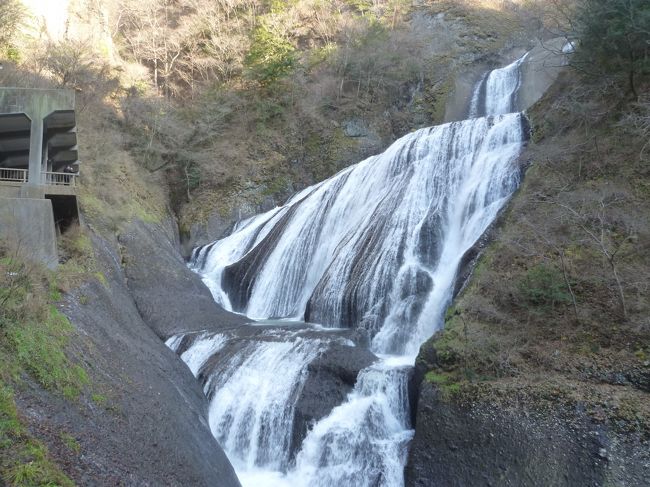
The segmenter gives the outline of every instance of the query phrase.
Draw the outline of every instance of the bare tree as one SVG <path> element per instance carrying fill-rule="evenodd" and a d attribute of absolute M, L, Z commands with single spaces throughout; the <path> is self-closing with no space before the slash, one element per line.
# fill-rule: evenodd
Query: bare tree
<path fill-rule="evenodd" d="M 570 219 L 583 233 L 594 248 L 598 250 L 603 257 L 612 273 L 616 286 L 617 293 L 620 305 L 621 315 L 625 321 L 628 317 L 628 312 L 623 284 L 619 269 L 619 258 L 625 248 L 634 240 L 636 233 L 633 227 L 627 226 L 623 228 L 617 228 L 618 232 L 614 231 L 614 224 L 608 219 L 608 208 L 616 201 L 599 198 L 595 211 L 577 210 L 568 204 L 554 199 L 553 203 L 563 209 L 565 213 Z"/>

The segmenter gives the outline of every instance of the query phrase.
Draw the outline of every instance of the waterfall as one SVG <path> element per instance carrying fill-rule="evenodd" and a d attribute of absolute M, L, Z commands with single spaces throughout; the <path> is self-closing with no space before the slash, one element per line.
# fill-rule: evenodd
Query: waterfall
<path fill-rule="evenodd" d="M 441 263 L 448 269 L 448 260 L 461 256 L 481 234 L 518 184 L 519 176 L 516 160 L 526 133 L 525 118 L 520 114 L 507 114 L 488 118 L 480 118 L 419 130 L 400 139 L 379 156 L 372 157 L 293 197 L 286 205 L 254 218 L 229 236 L 208 248 L 198 251 L 193 263 L 199 269 L 217 301 L 229 309 L 256 319 L 291 317 L 328 326 L 362 327 L 376 339 L 377 351 L 385 353 L 414 353 L 431 328 L 417 323 L 433 289 L 441 286 L 436 281 Z"/>
<path fill-rule="evenodd" d="M 288 468 L 293 419 L 293 407 L 305 381 L 308 363 L 315 359 L 324 347 L 323 340 L 306 338 L 299 332 L 270 330 L 259 335 L 242 338 L 224 333 L 205 333 L 189 338 L 190 344 L 183 342 L 188 337 L 174 336 L 167 341 L 167 345 L 180 354 L 194 375 L 202 381 L 204 392 L 209 400 L 209 422 L 212 433 L 228 453 L 230 460 L 238 469 L 252 470 L 260 466 L 281 471 Z"/>
<path fill-rule="evenodd" d="M 482 77 L 474 91 L 471 101 L 469 113 L 470 118 L 504 114 L 516 111 L 517 101 L 517 96 L 521 83 L 521 72 L 520 67 L 527 57 L 528 53 L 504 68 L 496 69 L 487 73 Z"/>
<path fill-rule="evenodd" d="M 311 427 L 293 462 L 287 455 L 294 405 L 305 379 L 307 366 L 318 354 L 323 342 L 284 332 L 271 339 L 250 338 L 232 352 L 224 353 L 227 336 L 203 334 L 193 338 L 190 347 L 183 347 L 188 337 L 173 337 L 167 344 L 178 351 L 202 382 L 210 403 L 210 426 L 230 457 L 244 485 L 285 486 L 401 486 L 410 431 L 407 383 L 419 346 L 441 326 L 462 257 L 487 229 L 519 184 L 520 172 L 517 160 L 528 134 L 526 117 L 515 110 L 524 56 L 507 67 L 489 72 L 478 82 L 472 95 L 469 120 L 418 130 L 399 139 L 382 154 L 367 159 L 293 196 L 285 205 L 239 223 L 228 237 L 194 250 L 190 266 L 201 275 L 219 305 L 254 319 L 294 319 L 333 328 L 356 328 L 365 332 L 379 361 L 362 371 L 345 401 Z"/>
<path fill-rule="evenodd" d="M 364 487 L 401 485 L 403 481 L 403 472 L 407 451 L 407 443 L 412 437 L 408 415 L 408 383 L 410 364 L 391 361 L 381 361 L 360 373 L 354 390 L 343 404 L 334 409 L 329 416 L 317 423 L 305 439 L 297 459 L 295 470 L 288 475 L 289 484 L 314 487 L 347 486 Z"/>

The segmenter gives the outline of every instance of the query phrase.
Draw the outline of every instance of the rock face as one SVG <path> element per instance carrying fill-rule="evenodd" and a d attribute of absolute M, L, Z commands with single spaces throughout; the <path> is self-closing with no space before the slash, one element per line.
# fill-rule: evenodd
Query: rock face
<path fill-rule="evenodd" d="M 516 105 L 517 111 L 523 111 L 529 108 L 540 99 L 556 79 L 566 62 L 566 54 L 561 52 L 567 40 L 563 38 L 556 38 L 546 41 L 537 41 L 521 66 L 521 84 L 518 90 Z M 454 88 L 447 100 L 444 121 L 449 122 L 463 120 L 468 117 L 471 100 L 476 84 L 487 71 L 497 66 L 503 66 L 523 55 L 527 50 L 520 48 L 510 49 L 500 55 L 495 55 L 484 61 L 475 64 L 455 80 Z"/>
<path fill-rule="evenodd" d="M 519 110 L 525 110 L 529 108 L 542 97 L 557 78 L 561 70 L 567 64 L 567 58 L 563 48 L 567 42 L 565 38 L 561 37 L 544 42 L 541 42 L 531 50 L 521 67 L 522 78 L 520 87 L 518 92 L 517 101 Z"/>
<path fill-rule="evenodd" d="M 489 401 L 463 402 L 447 398 L 432 384 L 425 381 L 420 390 L 415 437 L 411 445 L 406 474 L 406 486 L 553 486 L 649 485 L 650 473 L 644 465 L 648 460 L 647 445 L 634 433 L 622 435 L 597 423 L 581 408 L 565 409 L 559 403 L 556 410 L 541 413 L 529 408 L 517 406 L 511 400 L 506 408 Z"/>
<path fill-rule="evenodd" d="M 143 319 L 155 332 L 163 340 L 174 334 L 202 330 L 214 330 L 245 323 L 247 319 L 224 310 L 216 304 L 209 291 L 196 274 L 187 268 L 178 251 L 178 237 L 172 224 L 162 225 L 154 225 L 134 222 L 119 237 L 128 287 Z"/>
<path fill-rule="evenodd" d="M 127 486 L 187 485 L 237 487 L 239 482 L 226 456 L 212 436 L 207 423 L 207 403 L 198 384 L 188 369 L 144 322 L 126 284 L 114 244 L 96 236 L 93 240 L 98 268 L 105 278 L 102 283 L 96 280 L 86 283 L 65 298 L 61 308 L 78 330 L 80 339 L 74 341 L 73 353 L 87 365 L 91 379 L 91 393 L 79 404 L 71 404 L 35 386 L 21 391 L 16 399 L 33 428 L 47 435 L 51 431 L 66 431 L 79 442 L 81 453 L 76 461 L 65 468 L 79 485 L 110 486 L 122 485 Z M 50 450 L 56 457 L 62 448 L 56 439 L 50 441 Z"/>
<path fill-rule="evenodd" d="M 338 343 L 332 343 L 326 351 L 308 365 L 308 375 L 301 394 L 296 404 L 292 439 L 291 458 L 296 454 L 310 426 L 330 413 L 334 407 L 343 403 L 348 393 L 352 391 L 359 373 L 363 369 L 371 365 L 377 358 L 367 349 L 359 347 L 348 347 Z"/>

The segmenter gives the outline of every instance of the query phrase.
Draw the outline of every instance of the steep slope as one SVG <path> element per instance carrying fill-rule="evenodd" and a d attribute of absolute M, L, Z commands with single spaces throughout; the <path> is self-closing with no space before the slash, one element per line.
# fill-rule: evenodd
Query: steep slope
<path fill-rule="evenodd" d="M 94 234 L 93 239 L 97 279 L 91 278 L 65 296 L 58 308 L 68 316 L 76 330 L 71 340 L 68 352 L 88 370 L 90 381 L 79 401 L 69 401 L 56 394 L 48 392 L 28 378 L 15 391 L 17 406 L 33 432 L 50 446 L 50 452 L 68 476 L 80 485 L 213 485 L 235 486 L 240 485 L 230 464 L 211 434 L 207 422 L 207 403 L 193 376 L 143 320 L 136 304 L 126 285 L 127 280 L 121 267 L 117 244 Z M 62 446 L 63 436 L 74 444 L 74 448 Z M 159 241 L 164 242 L 164 233 L 160 230 Z M 185 268 L 180 261 L 178 267 Z"/>

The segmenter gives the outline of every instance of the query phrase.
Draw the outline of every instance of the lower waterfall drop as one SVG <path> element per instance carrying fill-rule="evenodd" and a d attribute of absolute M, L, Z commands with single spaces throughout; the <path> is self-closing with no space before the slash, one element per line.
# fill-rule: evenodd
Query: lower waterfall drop
<path fill-rule="evenodd" d="M 380 361 L 360 373 L 354 390 L 348 397 L 346 402 L 334 409 L 330 415 L 316 424 L 306 437 L 297 458 L 295 470 L 287 477 L 291 485 L 326 487 L 339 485 L 348 486 L 368 487 L 380 485 L 393 486 L 402 484 L 408 442 L 412 437 L 408 415 L 408 383 L 412 361 L 402 363 L 398 360 Z"/>
<path fill-rule="evenodd" d="M 524 58 L 484 76 L 475 88 L 471 103 L 473 119 L 418 130 L 396 141 L 382 154 L 365 160 L 295 195 L 285 205 L 239 223 L 228 237 L 194 250 L 190 266 L 202 276 L 217 302 L 225 308 L 258 319 L 284 319 L 301 320 L 332 328 L 355 328 L 363 332 L 379 360 L 359 373 L 356 384 L 343 403 L 312 425 L 293 459 L 288 453 L 294 403 L 304 383 L 308 364 L 319 355 L 323 342 L 285 331 L 267 340 L 252 337 L 233 352 L 225 345 L 232 339 L 220 333 L 173 337 L 167 341 L 202 381 L 210 403 L 210 425 L 245 487 L 377 487 L 401 487 L 411 429 L 409 418 L 408 381 L 420 345 L 441 327 L 462 258 L 491 224 L 520 183 L 520 169 L 517 160 L 528 135 L 527 118 L 515 109 Z"/>

